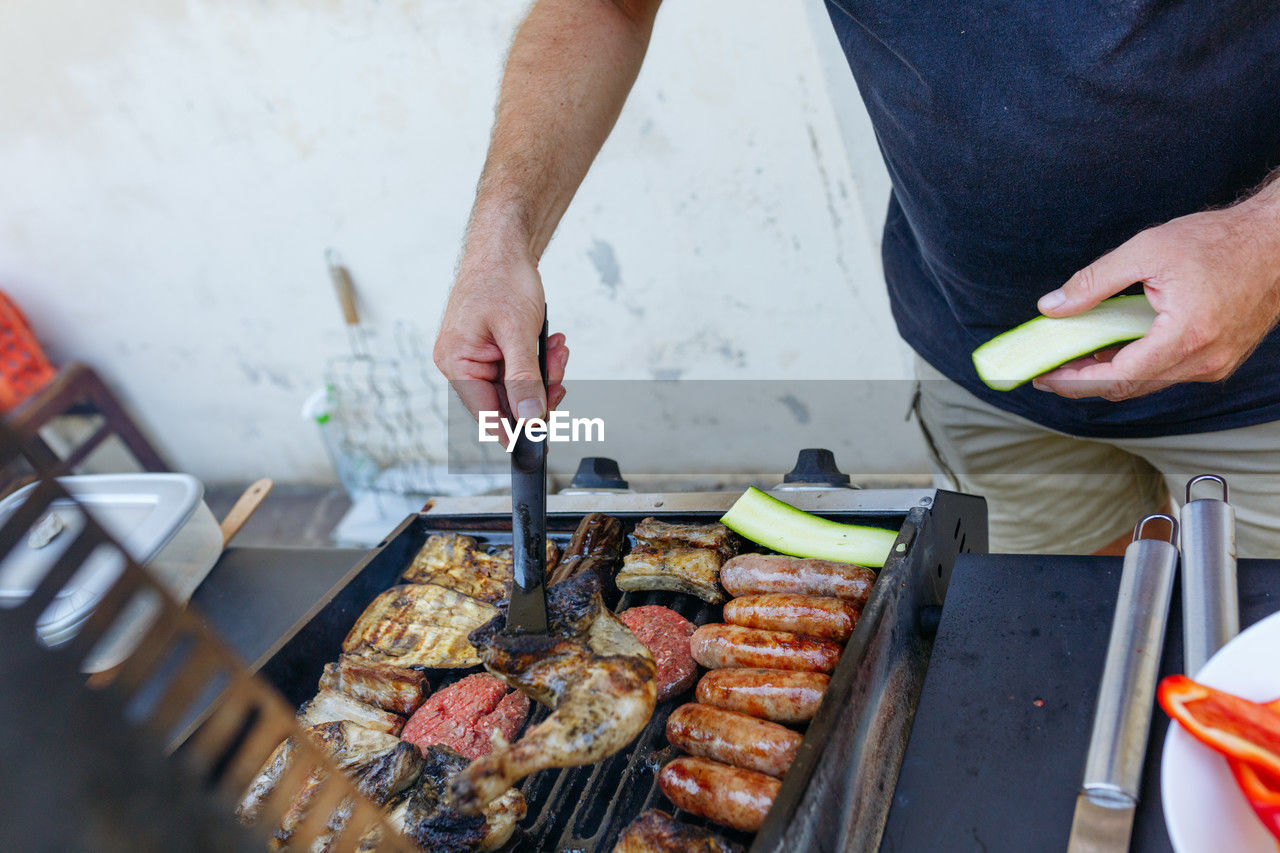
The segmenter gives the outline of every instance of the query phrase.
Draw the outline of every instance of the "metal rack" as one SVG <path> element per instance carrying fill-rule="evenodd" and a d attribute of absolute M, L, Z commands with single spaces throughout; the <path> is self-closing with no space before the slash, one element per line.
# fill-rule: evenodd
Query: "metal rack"
<path fill-rule="evenodd" d="M 336 849 L 354 850 L 367 832 L 380 828 L 381 838 L 366 849 L 408 850 L 408 842 L 382 822 L 382 813 L 299 730 L 290 705 L 273 688 L 251 673 L 196 615 L 180 605 L 87 513 L 83 527 L 58 555 L 29 599 L 0 613 L 0 791 L 7 812 L 0 826 L 0 848 L 112 851 L 193 849 L 262 850 L 272 829 L 313 772 L 324 774 L 305 819 L 292 840 L 306 849 L 323 831 L 334 808 L 349 799 L 354 808 Z M 54 649 L 37 640 L 35 621 L 89 557 L 102 549 L 113 551 L 123 559 L 123 571 L 77 636 Z M 12 558 L 52 506 L 75 506 L 56 480 L 45 476 L 0 528 L 0 561 Z M 295 738 L 295 757 L 252 828 L 240 825 L 232 816 L 233 804 L 276 746 L 287 737 Z M 81 667 L 105 635 L 127 617 L 135 600 L 147 601 L 150 623 L 144 637 L 119 666 L 87 678 Z M 16 458 L 25 448 L 7 427 L 0 426 L 0 467 Z M 178 750 L 165 748 L 180 732 L 187 735 Z"/>

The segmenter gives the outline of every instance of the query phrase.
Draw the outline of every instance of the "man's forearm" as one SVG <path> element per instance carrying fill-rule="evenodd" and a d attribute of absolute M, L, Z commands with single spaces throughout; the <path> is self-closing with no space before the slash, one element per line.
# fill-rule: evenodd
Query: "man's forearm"
<path fill-rule="evenodd" d="M 660 0 L 538 0 L 518 31 L 507 59 L 492 137 L 468 231 L 468 253 L 485 255 L 500 247 L 509 250 L 514 243 L 539 258 L 591 163 L 614 124 L 641 65 Z"/>

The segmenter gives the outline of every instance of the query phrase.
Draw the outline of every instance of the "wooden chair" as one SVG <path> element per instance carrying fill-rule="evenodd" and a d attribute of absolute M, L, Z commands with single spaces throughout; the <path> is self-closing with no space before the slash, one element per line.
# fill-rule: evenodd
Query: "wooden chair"
<path fill-rule="evenodd" d="M 117 436 L 144 471 L 163 472 L 171 469 L 96 373 L 87 365 L 73 362 L 63 367 L 48 385 L 14 409 L 6 418 L 9 427 L 22 441 L 23 455 L 29 464 L 49 476 L 60 476 L 71 473 L 111 436 Z M 40 437 L 39 430 L 60 416 L 99 414 L 104 420 L 89 436 L 61 457 Z M 25 475 L 11 469 L 5 472 L 8 485 L 2 492 L 7 493 L 30 480 L 28 471 Z"/>

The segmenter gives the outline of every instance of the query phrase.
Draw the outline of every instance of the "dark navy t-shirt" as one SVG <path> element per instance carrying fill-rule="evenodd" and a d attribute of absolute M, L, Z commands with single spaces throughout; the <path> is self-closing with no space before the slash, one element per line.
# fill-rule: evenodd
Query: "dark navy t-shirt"
<path fill-rule="evenodd" d="M 993 336 L 1038 315 L 1036 300 L 1081 268 L 1145 228 L 1238 199 L 1280 164 L 1280 3 L 1275 0 L 1190 0 L 1186 2 L 1074 0 L 892 3 L 884 0 L 828 0 L 829 12 L 874 124 L 893 185 L 882 251 L 892 310 L 902 337 L 932 365 L 986 401 L 1054 429 L 1090 437 L 1139 437 L 1218 430 L 1280 419 L 1280 330 L 1273 331 L 1236 374 L 1219 384 L 1187 383 L 1131 401 L 1069 400 L 1025 386 L 1012 392 L 993 392 L 978 380 L 971 361 L 972 350 Z"/>

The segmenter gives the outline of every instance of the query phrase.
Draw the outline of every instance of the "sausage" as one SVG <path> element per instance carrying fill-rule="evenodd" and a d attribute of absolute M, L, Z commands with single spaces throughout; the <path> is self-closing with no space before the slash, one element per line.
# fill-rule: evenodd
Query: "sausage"
<path fill-rule="evenodd" d="M 725 622 L 739 626 L 791 632 L 821 639 L 844 641 L 850 637 L 860 611 L 859 607 L 835 597 L 806 595 L 793 593 L 767 593 L 746 595 L 733 599 L 724 605 L 723 616 Z"/>
<path fill-rule="evenodd" d="M 794 760 L 802 739 L 801 735 L 783 726 L 736 712 L 696 703 L 687 703 L 675 709 L 669 716 L 665 727 L 668 742 L 688 753 L 781 778 Z"/>
<path fill-rule="evenodd" d="M 830 679 L 823 673 L 762 669 L 735 668 L 711 670 L 697 684 L 696 697 L 698 702 L 782 723 L 796 723 L 808 721 L 816 712 Z"/>
<path fill-rule="evenodd" d="M 709 669 L 736 667 L 761 668 L 830 672 L 835 668 L 842 650 L 840 643 L 803 637 L 787 632 L 765 630 L 715 623 L 698 627 L 690 638 L 691 652 L 697 663 Z"/>
<path fill-rule="evenodd" d="M 698 757 L 681 757 L 666 765 L 658 775 L 658 784 L 665 796 L 677 807 L 724 825 L 754 833 L 760 828 L 776 796 L 781 783 L 771 776 Z"/>
<path fill-rule="evenodd" d="M 749 554 L 733 557 L 721 567 L 721 585 L 733 596 L 769 593 L 790 593 L 837 597 L 861 607 L 868 600 L 876 575 L 871 569 L 849 563 L 774 555 Z"/>

